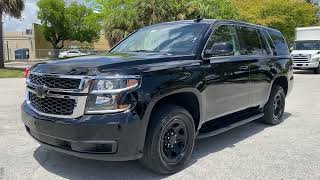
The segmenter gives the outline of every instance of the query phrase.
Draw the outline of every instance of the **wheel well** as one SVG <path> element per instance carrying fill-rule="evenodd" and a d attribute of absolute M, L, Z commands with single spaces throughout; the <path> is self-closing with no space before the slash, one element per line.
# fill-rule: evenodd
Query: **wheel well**
<path fill-rule="evenodd" d="M 167 96 L 162 99 L 155 104 L 152 110 L 151 115 L 152 117 L 153 112 L 159 107 L 163 105 L 170 104 L 177 105 L 182 107 L 186 109 L 192 116 L 195 124 L 195 128 L 197 129 L 200 121 L 200 111 L 199 102 L 197 97 L 194 93 L 188 92 L 182 92 L 180 93 L 179 93 Z"/>
<path fill-rule="evenodd" d="M 286 77 L 282 76 L 280 77 L 279 77 L 275 79 L 273 84 L 275 84 L 281 86 L 284 90 L 284 91 L 287 96 L 288 86 L 288 82 Z"/>

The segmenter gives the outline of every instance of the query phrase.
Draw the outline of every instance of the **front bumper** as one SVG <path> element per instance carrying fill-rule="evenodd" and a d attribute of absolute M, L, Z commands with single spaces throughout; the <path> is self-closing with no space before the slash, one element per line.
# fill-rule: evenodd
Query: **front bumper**
<path fill-rule="evenodd" d="M 304 63 L 296 63 L 296 62 L 293 64 L 293 68 L 296 69 L 314 69 L 319 67 L 319 62 Z"/>
<path fill-rule="evenodd" d="M 95 115 L 85 115 L 76 119 L 62 119 L 42 116 L 36 113 L 23 102 L 21 115 L 27 131 L 32 137 L 45 147 L 68 154 L 84 158 L 111 161 L 124 161 L 138 159 L 142 157 L 142 153 L 145 133 L 143 127 L 143 123 L 139 116 L 131 111 L 113 114 Z"/>

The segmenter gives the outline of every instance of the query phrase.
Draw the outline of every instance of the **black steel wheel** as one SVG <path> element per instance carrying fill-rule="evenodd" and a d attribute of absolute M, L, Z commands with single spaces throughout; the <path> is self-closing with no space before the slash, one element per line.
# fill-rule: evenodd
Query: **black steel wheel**
<path fill-rule="evenodd" d="M 161 151 L 161 157 L 168 163 L 174 163 L 179 162 L 180 158 L 182 158 L 185 154 L 187 139 L 188 141 L 186 125 L 183 120 L 179 119 L 174 119 L 173 121 L 169 123 L 164 131 L 164 134 L 162 135 L 162 139 L 160 143 Z"/>
<path fill-rule="evenodd" d="M 284 112 L 284 102 L 282 96 L 281 91 L 278 91 L 276 95 L 275 96 L 273 104 L 273 118 L 276 120 L 280 119 L 282 116 Z"/>
<path fill-rule="evenodd" d="M 180 171 L 184 167 L 186 163 L 189 159 L 192 153 L 194 144 L 195 136 L 195 127 L 193 119 L 189 112 L 185 109 L 179 106 L 173 105 L 165 105 L 163 106 L 159 106 L 151 116 L 152 116 L 149 123 L 145 145 L 143 158 L 139 160 L 143 166 L 157 173 L 164 174 L 171 174 Z"/>
<path fill-rule="evenodd" d="M 320 64 L 319 67 L 315 69 L 313 69 L 314 74 L 320 74 Z"/>
<path fill-rule="evenodd" d="M 285 93 L 282 87 L 277 85 L 274 85 L 272 88 L 268 101 L 264 108 L 264 113 L 263 122 L 274 125 L 278 124 L 282 122 L 283 122 L 283 116 L 285 108 Z"/>

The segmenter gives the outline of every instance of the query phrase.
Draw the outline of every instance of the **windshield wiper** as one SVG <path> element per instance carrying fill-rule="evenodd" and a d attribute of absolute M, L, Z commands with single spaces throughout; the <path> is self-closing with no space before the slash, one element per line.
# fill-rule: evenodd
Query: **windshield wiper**
<path fill-rule="evenodd" d="M 152 53 L 160 53 L 166 55 L 173 55 L 170 53 L 164 52 L 153 50 L 146 50 L 140 49 L 142 50 L 128 51 L 131 52 L 139 52 Z"/>
<path fill-rule="evenodd" d="M 160 52 L 161 51 L 149 50 L 142 49 L 138 50 L 130 51 L 131 52 L 149 52 L 147 53 L 151 52 L 150 53 L 156 52 Z"/>

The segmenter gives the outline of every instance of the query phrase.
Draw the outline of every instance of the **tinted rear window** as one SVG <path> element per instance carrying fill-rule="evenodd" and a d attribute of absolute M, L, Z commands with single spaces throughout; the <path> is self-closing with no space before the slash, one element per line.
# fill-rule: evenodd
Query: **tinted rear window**
<path fill-rule="evenodd" d="M 247 27 L 243 27 L 239 26 L 237 32 L 238 30 L 238 35 L 240 43 L 240 54 L 243 55 L 258 55 L 267 54 L 267 50 L 262 47 L 261 40 L 259 37 L 259 35 L 257 29 Z"/>
<path fill-rule="evenodd" d="M 272 39 L 275 46 L 276 50 L 279 56 L 280 55 L 289 55 L 289 50 L 286 42 L 282 34 L 278 31 L 268 30 L 268 32 L 271 38 Z"/>
<path fill-rule="evenodd" d="M 265 38 L 269 45 L 272 51 L 272 52 L 277 53 L 277 51 L 272 40 L 271 39 L 269 35 L 266 31 L 262 30 L 261 32 Z"/>

